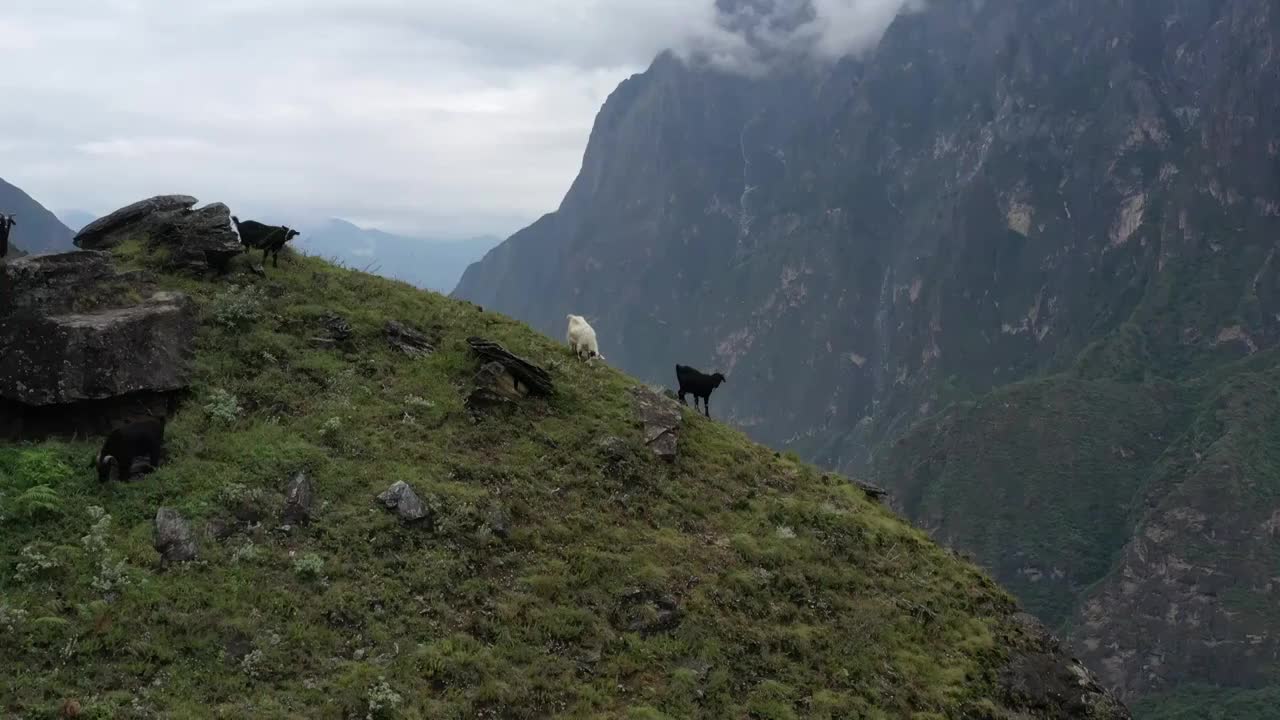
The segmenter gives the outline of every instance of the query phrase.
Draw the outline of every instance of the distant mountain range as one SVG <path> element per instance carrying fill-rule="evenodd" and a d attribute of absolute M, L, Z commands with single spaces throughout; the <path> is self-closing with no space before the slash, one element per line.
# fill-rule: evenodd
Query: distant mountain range
<path fill-rule="evenodd" d="M 62 209 L 55 212 L 57 217 L 69 228 L 75 233 L 87 225 L 100 217 L 98 214 L 79 209 Z"/>
<path fill-rule="evenodd" d="M 298 249 L 309 254 L 337 260 L 349 267 L 404 281 L 419 287 L 445 293 L 451 292 L 467 267 L 483 258 L 486 253 L 502 241 L 498 236 L 486 236 L 452 241 L 414 238 L 358 226 L 348 221 L 336 218 L 317 223 L 295 225 L 304 233 L 294 243 Z M 78 208 L 58 211 L 58 216 L 72 234 L 100 216 Z"/>
<path fill-rule="evenodd" d="M 54 215 L 20 189 L 0 179 L 0 213 L 14 215 L 17 222 L 11 233 L 10 240 L 11 245 L 31 253 L 42 253 L 72 249 L 71 243 L 73 232 Z"/>
<path fill-rule="evenodd" d="M 453 241 L 412 238 L 360 227 L 342 219 L 331 219 L 318 226 L 302 227 L 303 233 L 295 242 L 298 249 L 309 254 L 338 260 L 349 267 L 404 281 L 421 288 L 450 293 L 467 267 L 501 242 L 501 238 L 489 236 Z"/>

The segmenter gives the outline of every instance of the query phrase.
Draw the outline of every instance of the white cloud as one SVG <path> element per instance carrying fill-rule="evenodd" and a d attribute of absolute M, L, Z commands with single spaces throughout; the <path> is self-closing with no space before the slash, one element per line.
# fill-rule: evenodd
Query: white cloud
<path fill-rule="evenodd" d="M 594 116 L 609 91 L 667 47 L 714 60 L 718 66 L 748 70 L 761 62 L 760 46 L 793 45 L 828 59 L 875 42 L 903 0 L 777 0 L 785 4 L 813 1 L 816 17 L 797 30 L 732 31 L 711 0 L 471 0 L 465 3 L 425 0 L 44 0 L 38 3 L 8 3 L 0 18 L 0 94 L 0 174 L 49 206 L 105 212 L 149 194 L 180 192 L 229 203 L 243 215 L 263 214 L 299 224 L 314 217 L 345 216 L 395 231 L 439 235 L 511 231 L 557 205 L 577 171 Z"/>

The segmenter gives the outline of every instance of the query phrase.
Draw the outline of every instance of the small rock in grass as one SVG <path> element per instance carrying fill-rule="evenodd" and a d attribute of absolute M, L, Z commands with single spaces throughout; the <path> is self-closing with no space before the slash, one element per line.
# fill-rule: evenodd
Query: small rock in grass
<path fill-rule="evenodd" d="M 197 557 L 197 546 L 193 538 L 190 523 L 172 508 L 160 507 L 155 516 L 155 528 L 154 547 L 161 554 L 162 564 L 189 562 Z"/>
<path fill-rule="evenodd" d="M 494 506 L 487 513 L 486 520 L 488 528 L 493 535 L 498 538 L 505 541 L 510 539 L 510 518 L 507 512 L 502 507 Z"/>
<path fill-rule="evenodd" d="M 286 490 L 282 517 L 286 523 L 302 525 L 308 524 L 312 518 L 313 496 L 311 483 L 306 474 L 299 472 L 290 482 Z"/>
<path fill-rule="evenodd" d="M 388 510 L 393 510 L 401 520 L 407 523 L 417 523 L 431 518 L 431 512 L 408 484 L 399 480 L 386 491 L 377 496 L 378 500 L 385 505 Z"/>
<path fill-rule="evenodd" d="M 205 534 L 208 539 L 220 542 L 229 538 L 235 533 L 235 528 L 230 524 L 222 520 L 215 519 L 209 521 L 205 527 Z"/>

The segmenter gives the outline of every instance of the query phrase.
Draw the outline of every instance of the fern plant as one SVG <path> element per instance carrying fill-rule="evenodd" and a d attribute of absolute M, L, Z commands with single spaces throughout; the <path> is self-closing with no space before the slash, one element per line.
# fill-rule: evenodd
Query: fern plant
<path fill-rule="evenodd" d="M 44 514 L 52 515 L 60 513 L 62 508 L 62 496 L 52 487 L 45 484 L 39 484 L 29 488 L 16 497 L 13 503 L 16 513 L 29 519 Z"/>

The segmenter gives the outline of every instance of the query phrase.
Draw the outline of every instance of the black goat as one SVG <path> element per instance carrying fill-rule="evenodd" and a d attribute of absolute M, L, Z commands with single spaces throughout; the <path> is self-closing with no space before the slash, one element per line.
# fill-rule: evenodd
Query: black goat
<path fill-rule="evenodd" d="M 13 215 L 0 214 L 0 259 L 2 259 L 8 254 L 9 248 L 9 240 L 11 229 L 17 223 Z"/>
<path fill-rule="evenodd" d="M 263 261 L 264 266 L 268 255 L 272 255 L 273 267 L 278 267 L 278 257 L 279 253 L 289 241 L 301 233 L 286 226 L 271 226 L 255 221 L 247 221 L 241 222 L 236 216 L 232 216 L 232 220 L 235 225 L 246 253 L 252 248 L 263 250 Z"/>
<path fill-rule="evenodd" d="M 100 482 L 109 481 L 112 468 L 116 468 L 120 481 L 127 481 L 132 475 L 135 461 L 146 455 L 149 460 L 151 470 L 158 466 L 164 459 L 164 437 L 165 423 L 163 418 L 146 418 L 115 428 L 108 436 L 95 461 Z"/>
<path fill-rule="evenodd" d="M 705 414 L 709 419 L 709 399 L 712 392 L 727 380 L 720 372 L 708 375 L 688 366 L 676 365 L 676 373 L 679 386 L 678 396 L 681 403 L 687 405 L 686 394 L 694 394 L 696 411 L 698 400 L 702 398 Z"/>

